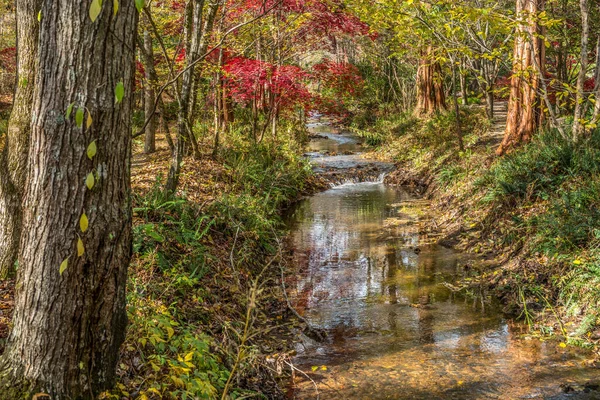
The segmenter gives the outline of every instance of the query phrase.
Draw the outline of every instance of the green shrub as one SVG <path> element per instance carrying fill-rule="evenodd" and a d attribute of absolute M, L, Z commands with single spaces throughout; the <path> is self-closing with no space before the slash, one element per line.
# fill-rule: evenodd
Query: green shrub
<path fill-rule="evenodd" d="M 486 174 L 475 182 L 476 186 L 487 191 L 484 201 L 488 202 L 517 203 L 525 200 L 548 199 L 562 183 L 571 178 L 577 177 L 584 180 L 599 172 L 600 166 L 600 133 L 596 132 L 587 142 L 577 144 L 565 139 L 556 131 L 552 130 L 537 136 L 531 143 L 509 155 L 498 160 Z"/>

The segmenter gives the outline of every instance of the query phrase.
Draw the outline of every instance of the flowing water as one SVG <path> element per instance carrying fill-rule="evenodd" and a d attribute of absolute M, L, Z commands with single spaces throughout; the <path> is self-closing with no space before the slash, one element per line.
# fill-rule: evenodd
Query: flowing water
<path fill-rule="evenodd" d="M 311 325 L 328 333 L 324 342 L 304 337 L 298 345 L 298 354 L 294 361 L 298 369 L 292 397 L 302 399 L 553 399 L 591 399 L 600 397 L 593 389 L 600 378 L 599 370 L 592 367 L 587 352 L 561 347 L 557 341 L 527 340 L 524 327 L 505 318 L 493 300 L 482 291 L 456 294 L 446 284 L 468 275 L 467 266 L 479 261 L 473 258 L 425 241 L 419 233 L 419 222 L 425 218 L 427 203 L 415 198 L 400 188 L 388 187 L 377 181 L 336 186 L 299 203 L 289 215 L 289 224 L 298 274 L 293 286 L 293 304 Z M 325 164 L 339 168 L 370 162 L 357 155 L 344 154 L 347 159 L 339 160 L 339 152 L 361 152 L 357 138 L 329 131 L 327 125 L 313 125 L 312 130 L 320 136 L 311 143 L 309 150 L 318 171 Z"/>

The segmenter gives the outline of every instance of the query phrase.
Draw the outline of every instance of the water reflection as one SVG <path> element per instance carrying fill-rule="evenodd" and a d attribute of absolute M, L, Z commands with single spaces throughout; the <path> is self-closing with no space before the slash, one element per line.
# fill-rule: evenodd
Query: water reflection
<path fill-rule="evenodd" d="M 462 272 L 467 257 L 436 245 L 421 245 L 418 230 L 419 209 L 411 206 L 413 202 L 407 193 L 379 184 L 364 183 L 338 187 L 301 202 L 290 217 L 289 224 L 300 275 L 295 281 L 295 305 L 313 325 L 330 332 L 327 343 L 310 346 L 298 356 L 296 362 L 310 373 L 312 365 L 327 365 L 327 372 L 319 372 L 321 398 L 349 399 L 460 398 L 516 398 L 538 394 L 542 397 L 560 392 L 560 382 L 595 377 L 595 370 L 579 367 L 584 355 L 558 348 L 555 344 L 519 340 L 510 325 L 493 306 L 478 299 L 455 295 L 442 282 L 453 282 Z M 300 382 L 299 398 L 314 398 L 311 382 Z"/>

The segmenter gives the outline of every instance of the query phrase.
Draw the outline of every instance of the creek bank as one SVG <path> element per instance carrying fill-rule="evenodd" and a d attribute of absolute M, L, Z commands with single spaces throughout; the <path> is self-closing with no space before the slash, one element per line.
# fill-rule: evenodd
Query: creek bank
<path fill-rule="evenodd" d="M 370 128 L 368 134 L 377 137 L 380 142 L 373 150 L 373 157 L 396 164 L 396 170 L 386 177 L 386 182 L 412 188 L 432 201 L 432 218 L 425 228 L 425 232 L 442 235 L 438 243 L 478 255 L 485 261 L 476 280 L 458 286 L 466 288 L 484 283 L 504 303 L 506 313 L 523 318 L 539 335 L 560 337 L 567 343 L 597 348 L 600 341 L 600 327 L 597 310 L 600 305 L 597 297 L 583 287 L 591 284 L 598 289 L 599 275 L 595 272 L 598 261 L 593 227 L 599 221 L 592 211 L 597 208 L 596 183 L 600 176 L 592 160 L 597 160 L 597 140 L 593 138 L 579 149 L 563 142 L 552 132 L 542 134 L 530 144 L 503 158 L 496 157 L 494 153 L 499 138 L 493 127 L 485 123 L 485 117 L 476 109 L 462 109 L 466 150 L 459 153 L 454 139 L 452 114 L 435 115 L 429 121 L 420 121 L 408 116 L 397 116 Z M 577 246 L 562 245 L 574 239 L 580 240 Z M 582 181 L 588 181 L 588 188 L 581 188 Z M 578 276 L 587 277 L 585 284 Z"/>

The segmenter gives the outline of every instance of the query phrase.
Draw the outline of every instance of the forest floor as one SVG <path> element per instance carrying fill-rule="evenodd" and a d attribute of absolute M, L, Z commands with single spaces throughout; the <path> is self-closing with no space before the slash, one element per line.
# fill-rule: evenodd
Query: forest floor
<path fill-rule="evenodd" d="M 161 188 L 169 169 L 170 152 L 163 137 L 159 134 L 156 153 L 144 155 L 141 142 L 134 143 L 132 166 L 132 184 L 134 196 L 134 254 L 129 273 L 128 298 L 130 326 L 118 369 L 119 381 L 116 391 L 104 397 L 114 399 L 132 396 L 144 398 L 220 397 L 224 390 L 238 397 L 255 392 L 264 393 L 273 398 L 283 397 L 286 381 L 284 377 L 293 347 L 293 332 L 305 328 L 292 315 L 283 292 L 280 266 L 287 261 L 281 241 L 284 235 L 280 212 L 295 199 L 319 189 L 323 183 L 315 178 L 298 151 L 283 150 L 287 145 L 279 144 L 268 148 L 230 140 L 217 159 L 205 154 L 201 159 L 185 158 L 176 199 L 164 199 Z M 235 371 L 233 381 L 227 378 Z M 206 142 L 201 148 L 211 148 Z"/>
<path fill-rule="evenodd" d="M 534 142 L 500 159 L 494 153 L 502 138 L 506 114 L 505 102 L 496 104 L 495 119 L 489 123 L 482 108 L 466 107 L 461 112 L 466 150 L 459 153 L 454 129 L 455 119 L 451 113 L 434 116 L 428 121 L 420 121 L 411 116 L 397 116 L 383 119 L 361 134 L 365 137 L 376 137 L 379 143 L 374 149 L 374 157 L 397 163 L 397 170 L 386 178 L 386 182 L 410 187 L 432 200 L 433 218 L 425 230 L 432 235 L 441 235 L 440 243 L 479 255 L 485 260 L 479 267 L 479 279 L 456 284 L 466 290 L 474 286 L 485 285 L 491 288 L 504 303 L 506 312 L 524 319 L 537 333 L 564 336 L 567 343 L 597 348 L 600 343 L 600 322 L 597 311 L 600 306 L 600 274 L 598 268 L 598 196 L 597 139 L 594 135 L 586 146 L 574 148 L 551 132 L 541 134 Z"/>

